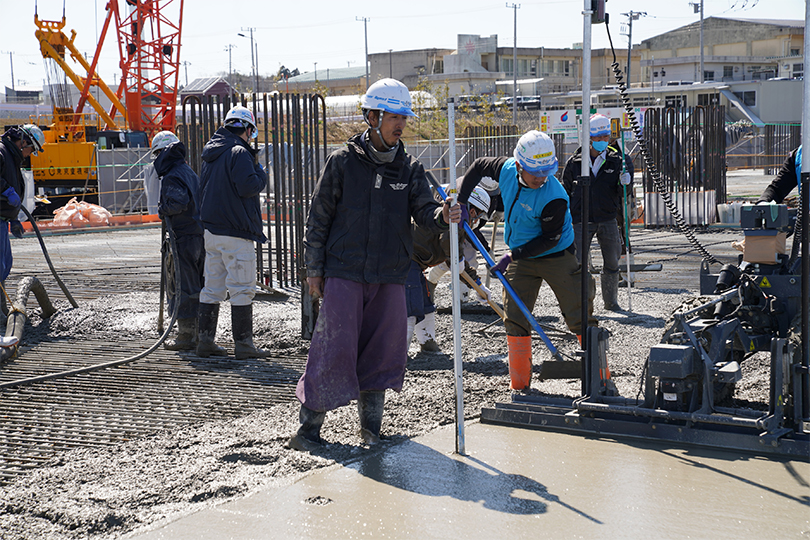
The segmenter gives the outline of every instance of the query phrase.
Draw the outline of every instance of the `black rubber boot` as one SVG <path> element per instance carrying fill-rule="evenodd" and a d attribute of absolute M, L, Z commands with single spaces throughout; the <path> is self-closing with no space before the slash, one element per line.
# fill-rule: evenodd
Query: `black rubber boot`
<path fill-rule="evenodd" d="M 197 355 L 204 358 L 211 356 L 227 356 L 227 352 L 224 348 L 217 346 L 214 340 L 216 333 L 220 304 L 210 304 L 200 303 L 198 317 L 198 341 L 196 349 Z"/>
<path fill-rule="evenodd" d="M 309 452 L 315 452 L 322 449 L 326 442 L 320 436 L 320 430 L 325 419 L 325 412 L 320 412 L 309 409 L 302 405 L 299 415 L 299 420 L 301 425 L 296 433 L 288 442 L 287 446 L 292 449 Z"/>
<path fill-rule="evenodd" d="M 385 395 L 385 391 L 366 391 L 360 393 L 360 397 L 358 400 L 358 410 L 361 428 L 358 434 L 366 444 L 371 445 L 379 443 L 381 439 L 380 435 L 384 405 Z"/>
<path fill-rule="evenodd" d="M 268 351 L 256 348 L 253 342 L 253 319 L 252 304 L 244 306 L 232 306 L 232 329 L 235 346 L 235 355 L 237 359 L 258 358 L 263 358 L 269 356 Z"/>
<path fill-rule="evenodd" d="M 195 350 L 197 345 L 196 333 L 197 331 L 197 318 L 177 319 L 178 329 L 178 333 L 175 339 L 164 342 L 164 349 L 173 351 L 188 350 Z"/>
<path fill-rule="evenodd" d="M 603 273 L 601 276 L 601 287 L 604 304 L 605 309 L 612 311 L 620 311 L 621 309 L 618 303 L 618 293 L 619 273 Z"/>

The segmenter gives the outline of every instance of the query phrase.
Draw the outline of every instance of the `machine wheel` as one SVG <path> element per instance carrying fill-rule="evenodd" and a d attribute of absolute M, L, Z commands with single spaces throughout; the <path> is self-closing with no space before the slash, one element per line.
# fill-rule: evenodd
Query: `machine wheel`
<path fill-rule="evenodd" d="M 669 343 L 669 339 L 674 330 L 675 324 L 675 315 L 681 313 L 686 312 L 710 301 L 713 298 L 703 296 L 689 298 L 676 308 L 675 308 L 670 316 L 667 320 L 664 328 L 664 332 L 660 341 L 660 343 Z M 707 318 L 713 314 L 714 310 L 714 306 L 711 306 L 700 311 L 698 315 Z"/>

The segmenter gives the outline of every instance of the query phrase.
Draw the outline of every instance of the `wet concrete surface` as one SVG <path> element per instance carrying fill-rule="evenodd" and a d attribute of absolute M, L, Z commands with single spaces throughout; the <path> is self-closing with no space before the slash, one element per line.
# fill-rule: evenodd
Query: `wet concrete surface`
<path fill-rule="evenodd" d="M 310 474 L 289 485 L 264 489 L 241 499 L 216 506 L 144 533 L 126 537 L 140 540 L 218 538 L 224 539 L 275 538 L 321 539 L 326 538 L 599 538 L 791 538 L 810 534 L 810 463 L 782 461 L 701 449 L 683 449 L 650 444 L 621 442 L 471 423 L 465 429 L 466 455 L 455 454 L 455 428 L 447 426 L 390 448 Z"/>

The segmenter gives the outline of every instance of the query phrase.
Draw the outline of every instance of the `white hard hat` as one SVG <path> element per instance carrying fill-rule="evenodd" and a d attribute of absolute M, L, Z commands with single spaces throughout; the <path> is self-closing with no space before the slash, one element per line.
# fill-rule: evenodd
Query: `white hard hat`
<path fill-rule="evenodd" d="M 407 87 L 399 81 L 390 78 L 386 78 L 378 81 L 371 85 L 366 92 L 361 98 L 361 108 L 365 110 L 381 110 L 389 113 L 415 117 L 417 116 L 412 110 L 412 103 L 410 94 Z"/>
<path fill-rule="evenodd" d="M 489 176 L 483 176 L 480 181 L 479 186 L 483 187 L 487 192 L 493 192 L 499 189 L 499 185 L 498 181 Z"/>
<path fill-rule="evenodd" d="M 490 197 L 486 190 L 479 186 L 476 186 L 471 193 L 469 197 L 469 204 L 470 204 L 478 209 L 484 214 L 488 214 L 491 201 Z"/>
<path fill-rule="evenodd" d="M 228 111 L 224 122 L 225 126 L 230 126 L 246 128 L 251 127 L 253 130 L 251 138 L 256 138 L 258 134 L 255 117 L 250 109 L 240 105 L 236 105 Z"/>
<path fill-rule="evenodd" d="M 533 175 L 538 176 L 552 176 L 558 169 L 558 161 L 555 155 L 555 149 L 553 141 L 548 135 L 537 130 L 533 130 L 524 134 L 519 140 L 514 150 L 514 157 L 521 167 Z"/>
<path fill-rule="evenodd" d="M 31 153 L 35 156 L 44 149 L 45 139 L 42 131 L 38 126 L 31 124 L 25 124 L 20 128 L 26 138 L 35 149 Z"/>
<path fill-rule="evenodd" d="M 156 159 L 160 152 L 165 148 L 179 141 L 179 139 L 172 131 L 161 131 L 154 136 L 151 145 L 151 155 L 153 160 Z"/>
<path fill-rule="evenodd" d="M 610 135 L 611 131 L 610 120 L 602 114 L 595 114 L 590 117 L 590 137 L 598 137 Z"/>

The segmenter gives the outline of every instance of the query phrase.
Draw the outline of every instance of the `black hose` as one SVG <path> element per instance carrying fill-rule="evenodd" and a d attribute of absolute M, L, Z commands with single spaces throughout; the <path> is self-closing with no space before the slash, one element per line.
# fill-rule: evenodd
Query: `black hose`
<path fill-rule="evenodd" d="M 711 263 L 721 264 L 715 257 L 711 255 L 695 236 L 693 231 L 686 223 L 675 205 L 653 160 L 647 147 L 647 142 L 643 135 L 632 104 L 627 93 L 627 86 L 623 74 L 617 61 L 608 25 L 606 20 L 606 29 L 613 57 L 612 69 L 619 88 L 622 103 L 628 116 L 633 132 L 636 138 L 646 165 L 654 184 L 656 190 L 661 196 L 663 201 L 673 217 L 678 228 L 682 233 L 701 255 L 703 259 Z"/>
<path fill-rule="evenodd" d="M 50 258 L 42 236 L 31 214 L 23 204 L 21 208 L 28 218 L 31 224 L 33 229 L 36 234 L 40 244 L 42 252 L 50 269 L 52 274 L 60 288 L 74 309 L 79 306 L 59 276 Z"/>

